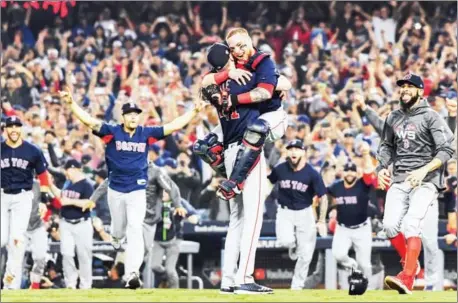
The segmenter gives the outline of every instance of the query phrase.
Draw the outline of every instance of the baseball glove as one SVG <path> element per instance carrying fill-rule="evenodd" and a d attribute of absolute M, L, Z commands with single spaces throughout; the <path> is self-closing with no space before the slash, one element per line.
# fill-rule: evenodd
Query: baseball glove
<path fill-rule="evenodd" d="M 221 90 L 219 86 L 215 84 L 211 84 L 211 85 L 204 87 L 202 87 L 201 92 L 203 99 L 204 100 L 209 102 L 214 106 L 218 108 L 222 107 L 219 103 L 219 99 L 216 95 L 221 95 Z"/>

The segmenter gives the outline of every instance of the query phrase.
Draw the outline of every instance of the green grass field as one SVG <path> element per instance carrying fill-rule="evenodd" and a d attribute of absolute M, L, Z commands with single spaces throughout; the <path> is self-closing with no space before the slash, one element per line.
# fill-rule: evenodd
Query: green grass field
<path fill-rule="evenodd" d="M 192 290 L 182 289 L 176 290 L 154 289 L 131 290 L 113 289 L 73 290 L 61 289 L 63 290 L 39 290 L 1 291 L 1 302 L 457 302 L 457 295 L 456 291 L 433 292 L 415 291 L 412 295 L 400 295 L 396 292 L 392 291 L 368 291 L 362 296 L 349 296 L 347 291 L 333 290 L 305 290 L 301 291 L 281 290 L 275 290 L 274 295 L 220 295 L 217 290 Z"/>

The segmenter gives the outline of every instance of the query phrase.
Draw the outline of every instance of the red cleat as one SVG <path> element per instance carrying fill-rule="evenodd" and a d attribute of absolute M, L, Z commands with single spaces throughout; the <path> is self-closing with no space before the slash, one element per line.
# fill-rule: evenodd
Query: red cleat
<path fill-rule="evenodd" d="M 391 289 L 396 290 L 401 294 L 412 294 L 412 292 L 414 281 L 414 276 L 408 276 L 402 271 L 395 277 L 391 276 L 387 276 L 385 279 L 385 284 Z"/>
<path fill-rule="evenodd" d="M 422 278 L 418 276 L 420 275 L 422 269 L 421 268 L 420 262 L 417 259 L 417 266 L 415 272 L 415 277 L 418 278 Z M 403 259 L 401 259 L 402 268 L 404 271 L 405 265 L 405 260 Z"/>

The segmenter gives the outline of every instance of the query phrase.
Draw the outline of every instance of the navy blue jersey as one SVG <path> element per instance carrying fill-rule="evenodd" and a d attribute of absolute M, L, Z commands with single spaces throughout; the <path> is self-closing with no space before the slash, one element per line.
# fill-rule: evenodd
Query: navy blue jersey
<path fill-rule="evenodd" d="M 138 126 L 132 137 L 123 130 L 123 125 L 110 125 L 103 122 L 100 132 L 94 132 L 97 136 L 102 137 L 106 145 L 105 157 L 109 174 L 109 187 L 116 191 L 126 193 L 146 188 L 148 178 L 147 173 L 148 164 L 147 161 L 148 146 L 161 139 L 164 138 L 164 131 L 163 127 L 146 127 Z"/>
<path fill-rule="evenodd" d="M 75 183 L 68 181 L 65 183 L 61 193 L 62 197 L 73 199 L 82 200 L 90 198 L 93 192 L 93 187 L 85 178 Z M 72 220 L 82 218 L 82 217 L 87 218 L 90 216 L 90 210 L 88 209 L 83 212 L 82 208 L 75 206 L 71 205 L 69 206 L 62 206 L 61 211 L 61 215 L 63 218 Z"/>
<path fill-rule="evenodd" d="M 336 199 L 337 207 L 337 222 L 345 225 L 346 226 L 352 226 L 360 224 L 366 221 L 368 217 L 368 206 L 370 197 L 369 196 L 371 185 L 366 185 L 362 179 L 358 179 L 352 188 L 345 188 L 343 180 L 337 181 L 328 187 L 328 193 Z"/>
<path fill-rule="evenodd" d="M 241 141 L 247 126 L 257 119 L 260 115 L 257 103 L 252 105 L 247 105 L 239 106 L 228 116 L 223 116 L 221 112 L 218 112 L 224 138 L 224 145 L 228 145 L 232 143 Z M 221 89 L 226 91 L 230 94 L 236 95 L 251 91 L 252 89 L 256 87 L 256 77 L 254 73 L 251 80 L 246 83 L 246 85 L 240 85 L 235 81 L 229 79 L 221 85 Z"/>
<path fill-rule="evenodd" d="M 27 190 L 31 190 L 33 185 L 34 173 L 35 171 L 38 175 L 46 171 L 48 165 L 41 150 L 33 144 L 23 140 L 23 144 L 13 149 L 4 142 L 1 143 L 1 188 L 5 190 L 18 190 L 22 189 Z"/>
<path fill-rule="evenodd" d="M 311 166 L 307 164 L 300 171 L 293 171 L 289 164 L 287 162 L 283 162 L 274 168 L 268 178 L 272 184 L 278 183 L 278 203 L 291 209 L 296 210 L 300 210 L 308 207 L 313 204 L 313 199 L 316 195 L 320 197 L 326 194 L 326 188 L 320 174 Z"/>

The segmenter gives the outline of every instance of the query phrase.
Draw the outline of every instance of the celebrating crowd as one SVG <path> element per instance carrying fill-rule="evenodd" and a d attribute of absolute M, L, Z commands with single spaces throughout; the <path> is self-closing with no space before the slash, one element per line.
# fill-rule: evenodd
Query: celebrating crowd
<path fill-rule="evenodd" d="M 164 125 L 192 110 L 193 104 L 199 100 L 202 77 L 212 69 L 207 62 L 207 48 L 216 42 L 222 42 L 232 27 L 247 28 L 255 47 L 273 57 L 279 74 L 287 78 L 292 86 L 283 99 L 283 106 L 288 115 L 288 125 L 283 139 L 265 145 L 264 149 L 269 171 L 286 159 L 288 141 L 299 138 L 306 146 L 308 163 L 321 173 L 326 187 L 343 176 L 345 163 L 350 161 L 361 167 L 368 158 L 375 164 L 382 126 L 374 124 L 369 112 L 384 119 L 391 111 L 399 107 L 397 81 L 408 72 L 421 76 L 424 83 L 424 95 L 430 106 L 444 118 L 454 133 L 456 125 L 458 86 L 456 81 L 457 63 L 457 39 L 456 6 L 451 3 L 387 2 L 381 3 L 333 2 L 326 3 L 272 3 L 256 2 L 247 4 L 218 2 L 204 5 L 198 2 L 146 3 L 106 5 L 77 3 L 66 20 L 56 16 L 45 28 L 32 26 L 36 12 L 14 5 L 3 11 L 1 44 L 2 122 L 15 115 L 23 122 L 24 137 L 42 149 L 55 185 L 61 189 L 67 177 L 63 172 L 72 158 L 95 189 L 107 178 L 104 143 L 86 126 L 75 117 L 58 93 L 68 89 L 77 104 L 92 116 L 108 123 L 119 123 L 127 102 L 134 102 L 142 112 L 140 123 L 146 125 Z M 193 207 L 201 220 L 229 220 L 229 203 L 217 196 L 218 183 L 223 180 L 192 152 L 192 143 L 205 135 L 218 124 L 218 116 L 212 107 L 208 106 L 184 128 L 149 146 L 149 159 L 164 169 L 178 186 L 181 197 Z M 456 158 L 446 163 L 446 190 L 439 196 L 442 218 L 450 217 L 450 206 L 456 199 Z M 103 226 L 111 223 L 106 195 L 98 200 L 92 214 L 102 220 L 93 220 L 94 237 L 104 239 Z M 386 191 L 375 188 L 371 197 L 376 219 L 383 216 Z M 54 213 L 46 224 L 52 241 L 59 240 L 58 216 Z M 267 219 L 276 219 L 275 194 L 266 199 L 263 216 Z M 45 284 L 56 285 L 62 282 L 50 282 L 50 275 Z"/>

